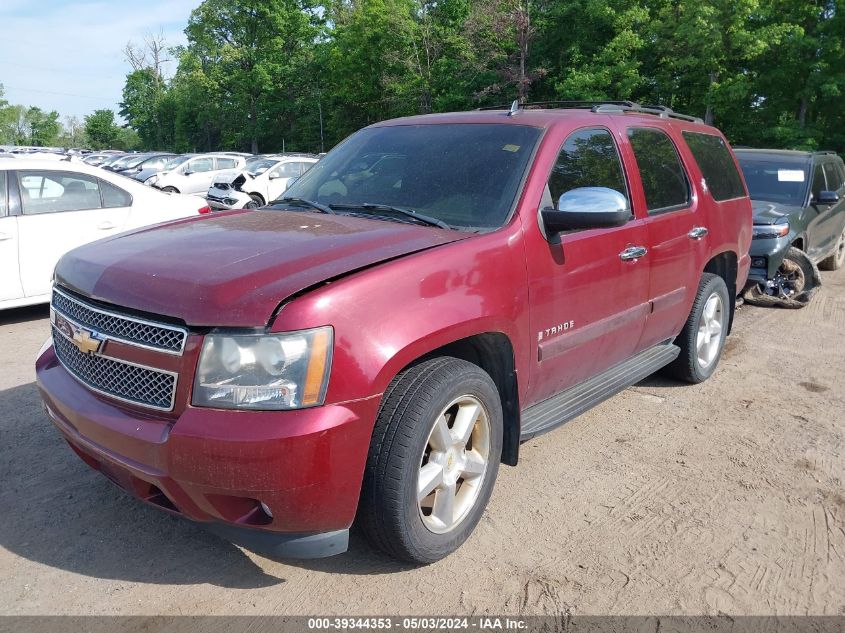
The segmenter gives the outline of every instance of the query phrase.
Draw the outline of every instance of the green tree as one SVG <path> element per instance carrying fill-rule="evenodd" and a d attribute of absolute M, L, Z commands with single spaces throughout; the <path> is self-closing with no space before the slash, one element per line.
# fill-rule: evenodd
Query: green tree
<path fill-rule="evenodd" d="M 59 122 L 59 115 L 57 111 L 46 112 L 37 107 L 31 107 L 26 110 L 25 116 L 28 123 L 29 131 L 29 144 L 35 146 L 51 146 L 55 144 L 61 131 L 61 126 Z"/>
<path fill-rule="evenodd" d="M 85 116 L 85 134 L 92 149 L 106 149 L 115 148 L 120 137 L 120 128 L 115 123 L 115 115 L 113 111 L 109 109 L 97 109 L 92 114 Z"/>

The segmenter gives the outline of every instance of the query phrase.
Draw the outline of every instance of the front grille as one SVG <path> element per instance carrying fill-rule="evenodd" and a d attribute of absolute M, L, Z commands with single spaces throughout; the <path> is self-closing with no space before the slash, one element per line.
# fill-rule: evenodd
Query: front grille
<path fill-rule="evenodd" d="M 181 354 L 187 337 L 187 332 L 182 328 L 151 322 L 135 317 L 113 313 L 85 303 L 54 288 L 52 299 L 52 307 L 59 312 L 84 326 L 92 329 L 107 336 L 124 342 L 167 352 Z"/>
<path fill-rule="evenodd" d="M 87 386 L 101 393 L 127 402 L 169 411 L 173 408 L 177 378 L 174 374 L 140 366 L 98 355 L 83 353 L 63 334 L 53 326 L 53 341 L 56 354 L 65 369 Z"/>

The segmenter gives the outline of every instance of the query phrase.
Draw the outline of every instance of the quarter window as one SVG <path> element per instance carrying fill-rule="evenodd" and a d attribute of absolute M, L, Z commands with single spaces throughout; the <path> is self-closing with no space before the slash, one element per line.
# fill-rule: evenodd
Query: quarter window
<path fill-rule="evenodd" d="M 132 198 L 127 192 L 101 179 L 100 186 L 102 192 L 103 208 L 115 208 L 131 206 Z"/>
<path fill-rule="evenodd" d="M 690 191 L 688 179 L 681 163 L 676 149 L 673 143 L 665 133 L 655 128 L 630 128 L 628 134 L 639 170 L 647 204 L 647 212 L 651 214 L 688 206 L 690 199 Z"/>
<path fill-rule="evenodd" d="M 548 187 L 551 198 L 550 205 L 556 208 L 561 195 L 573 189 L 584 187 L 604 187 L 612 189 L 627 197 L 627 190 L 620 157 L 611 133 L 605 129 L 588 129 L 576 131 L 567 138 L 562 147 L 548 181 Z"/>
<path fill-rule="evenodd" d="M 714 201 L 722 201 L 745 196 L 745 191 L 734 161 L 724 140 L 716 135 L 684 131 L 683 136 L 704 177 Z"/>
<path fill-rule="evenodd" d="M 94 209 L 102 208 L 101 197 L 97 178 L 81 174 L 45 171 L 19 171 L 22 212 L 27 215 Z"/>

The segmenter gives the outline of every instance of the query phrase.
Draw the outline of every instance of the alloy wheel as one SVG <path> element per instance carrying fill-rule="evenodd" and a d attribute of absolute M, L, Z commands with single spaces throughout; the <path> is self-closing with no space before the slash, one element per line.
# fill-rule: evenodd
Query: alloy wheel
<path fill-rule="evenodd" d="M 486 473 L 490 456 L 491 432 L 489 415 L 479 400 L 472 395 L 463 395 L 451 402 L 436 418 L 421 458 L 417 484 L 417 497 L 419 513 L 425 527 L 433 533 L 441 534 L 449 532 L 456 528 L 470 512 L 478 499 Z"/>
<path fill-rule="evenodd" d="M 704 369 L 709 368 L 717 358 L 724 333 L 724 321 L 725 311 L 721 297 L 715 292 L 708 297 L 703 309 L 696 338 L 696 356 L 699 366 Z"/>

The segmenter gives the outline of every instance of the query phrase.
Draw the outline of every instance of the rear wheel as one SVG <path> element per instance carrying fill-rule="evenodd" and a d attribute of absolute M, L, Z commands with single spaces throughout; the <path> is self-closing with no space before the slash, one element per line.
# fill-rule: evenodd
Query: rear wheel
<path fill-rule="evenodd" d="M 459 359 L 444 357 L 424 362 L 400 373 L 386 393 L 373 433 L 362 489 L 358 520 L 371 542 L 391 556 L 418 563 L 431 563 L 453 552 L 468 538 L 481 518 L 497 476 L 502 444 L 502 413 L 499 395 L 490 376 L 477 366 Z"/>
<path fill-rule="evenodd" d="M 838 240 L 834 253 L 819 263 L 819 268 L 824 270 L 831 271 L 839 270 L 845 263 L 845 229 L 844 229 Z"/>
<path fill-rule="evenodd" d="M 706 273 L 702 275 L 692 309 L 687 321 L 675 343 L 682 349 L 677 359 L 667 366 L 667 372 L 679 379 L 694 384 L 702 382 L 711 376 L 717 367 L 725 342 L 730 315 L 730 304 L 727 286 L 722 278 L 714 274 Z"/>

